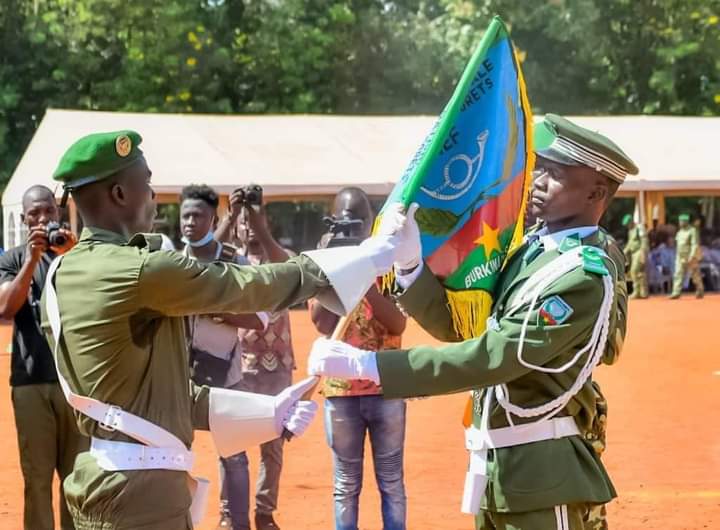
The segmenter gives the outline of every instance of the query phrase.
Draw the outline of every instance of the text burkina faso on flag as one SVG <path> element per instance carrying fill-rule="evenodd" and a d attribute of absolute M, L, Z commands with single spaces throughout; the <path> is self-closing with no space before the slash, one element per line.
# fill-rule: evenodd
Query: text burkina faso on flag
<path fill-rule="evenodd" d="M 455 329 L 462 338 L 477 336 L 483 332 L 492 306 L 492 297 L 498 276 L 511 248 L 522 240 L 526 200 L 534 158 L 531 142 L 532 116 L 518 59 L 506 28 L 499 17 L 494 17 L 463 73 L 453 95 L 383 207 L 399 201 L 406 207 L 416 201 L 420 206 L 416 218 L 420 227 L 424 260 L 434 274 L 441 279 L 447 291 Z"/>

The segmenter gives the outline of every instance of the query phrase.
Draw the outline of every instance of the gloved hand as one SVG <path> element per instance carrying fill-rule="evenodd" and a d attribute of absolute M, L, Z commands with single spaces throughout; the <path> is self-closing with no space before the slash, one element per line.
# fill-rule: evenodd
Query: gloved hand
<path fill-rule="evenodd" d="M 394 247 L 394 264 L 396 269 L 405 270 L 414 268 L 420 264 L 422 257 L 420 231 L 415 218 L 415 214 L 419 207 L 418 203 L 412 203 L 406 213 L 400 203 L 394 203 L 387 208 L 382 217 L 378 231 L 378 235 L 387 236 Z"/>
<path fill-rule="evenodd" d="M 317 382 L 317 378 L 313 377 L 309 377 L 285 389 L 275 397 L 275 411 L 276 430 L 279 436 L 285 427 L 295 435 L 298 436 L 305 432 L 315 416 L 318 408 L 315 402 L 301 399 L 304 394 L 311 389 Z"/>
<path fill-rule="evenodd" d="M 380 378 L 377 366 L 376 352 L 359 349 L 341 341 L 319 338 L 314 343 L 308 361 L 308 372 L 312 375 L 323 375 L 331 377 L 338 377 L 348 379 L 365 379 L 380 384 Z"/>
<path fill-rule="evenodd" d="M 283 421 L 283 426 L 295 436 L 300 436 L 305 433 L 317 413 L 318 407 L 316 402 L 309 400 L 299 400 L 289 410 L 286 417 Z"/>

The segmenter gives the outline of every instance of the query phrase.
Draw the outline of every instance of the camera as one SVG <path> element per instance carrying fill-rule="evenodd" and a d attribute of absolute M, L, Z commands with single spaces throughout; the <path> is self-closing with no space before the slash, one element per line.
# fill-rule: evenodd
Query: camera
<path fill-rule="evenodd" d="M 47 224 L 46 229 L 48 242 L 50 246 L 58 247 L 62 247 L 67 243 L 68 239 L 64 233 L 60 231 L 62 227 L 59 223 L 55 222 L 51 222 Z"/>
<path fill-rule="evenodd" d="M 334 217 L 324 217 L 323 221 L 328 228 L 325 238 L 327 238 L 326 248 L 358 245 L 362 242 L 362 238 L 357 235 L 361 232 L 364 222 L 360 219 L 354 219 L 344 218 L 338 219 Z"/>
<path fill-rule="evenodd" d="M 242 192 L 243 198 L 243 204 L 246 206 L 261 206 L 263 202 L 263 190 L 261 186 L 256 184 L 250 184 L 250 185 L 238 188 L 234 192 L 234 193 L 239 191 Z"/>

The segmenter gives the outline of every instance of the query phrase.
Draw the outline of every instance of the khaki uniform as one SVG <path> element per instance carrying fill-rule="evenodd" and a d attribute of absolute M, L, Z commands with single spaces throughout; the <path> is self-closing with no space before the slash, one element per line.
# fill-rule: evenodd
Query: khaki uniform
<path fill-rule="evenodd" d="M 696 228 L 692 226 L 688 226 L 684 228 L 679 228 L 676 234 L 676 254 L 675 269 L 673 277 L 673 285 L 672 296 L 676 297 L 681 295 L 685 275 L 689 273 L 696 290 L 696 294 L 701 297 L 704 293 L 704 288 L 699 268 L 700 256 L 700 250 L 698 234 Z"/>
<path fill-rule="evenodd" d="M 56 470 L 61 481 L 71 473 L 76 456 L 81 451 L 88 450 L 89 439 L 79 434 L 72 411 L 57 383 L 48 383 L 16 386 L 12 387 L 11 392 L 20 457 L 20 463 L 25 483 L 24 530 L 51 530 L 55 528 L 52 504 L 52 491 L 54 474 Z M 73 530 L 74 525 L 66 504 L 61 483 L 59 509 L 61 530 Z"/>
<path fill-rule="evenodd" d="M 565 393 L 576 380 L 585 356 L 564 371 L 549 373 L 527 368 L 516 355 L 523 323 L 527 321 L 523 358 L 527 362 L 548 368 L 566 365 L 590 339 L 604 295 L 603 275 L 580 267 L 566 274 L 543 291 L 538 305 L 529 313 L 527 304 L 511 315 L 509 309 L 519 291 L 535 272 L 561 255 L 563 246 L 532 256 L 526 243 L 510 259 L 500 278 L 493 309 L 493 322 L 481 337 L 437 348 L 421 346 L 405 351 L 387 351 L 376 357 L 386 398 L 443 394 L 504 384 L 512 403 L 526 408 L 541 405 Z M 543 530 L 559 528 L 565 516 L 568 530 L 605 528 L 598 507 L 614 498 L 617 494 L 598 455 L 604 447 L 606 408 L 598 386 L 590 377 L 558 415 L 572 417 L 581 434 L 489 450 L 487 467 L 488 483 L 481 501 L 481 510 L 476 520 L 476 528 Z M 445 289 L 426 266 L 419 278 L 404 292 L 398 295 L 398 303 L 428 331 L 440 340 L 457 342 L 461 339 L 454 332 Z M 617 359 L 625 336 L 627 299 L 623 255 L 614 240 L 601 231 L 582 239 L 582 245 L 604 249 L 611 259 L 603 258 L 603 262 L 614 283 L 614 294 L 609 316 L 609 335 L 601 361 L 610 364 Z M 489 428 L 494 429 L 509 427 L 508 417 L 517 425 L 538 420 L 511 415 L 496 402 L 489 410 Z M 544 302 L 558 297 L 569 307 L 566 320 L 556 324 L 543 319 Z M 480 426 L 485 390 L 477 392 L 471 419 L 476 428 Z"/>
<path fill-rule="evenodd" d="M 645 228 L 642 224 L 637 224 L 628 231 L 628 240 L 624 250 L 626 258 L 630 265 L 629 273 L 631 281 L 633 282 L 633 292 L 630 298 L 646 298 L 648 295 L 648 287 L 646 271 L 646 264 L 649 251 L 649 240 L 647 232 Z"/>
<path fill-rule="evenodd" d="M 128 242 L 121 235 L 104 230 L 85 228 L 75 248 L 64 256 L 55 281 L 64 335 L 58 350 L 58 368 L 75 392 L 118 406 L 169 431 L 190 447 L 194 429 L 208 429 L 208 409 L 209 389 L 189 383 L 189 366 L 182 317 L 189 314 L 276 310 L 310 297 L 328 286 L 327 279 L 310 259 L 303 256 L 282 264 L 253 267 L 241 267 L 223 263 L 203 264 L 174 252 L 160 251 L 160 237 L 137 235 Z M 105 471 L 97 463 L 94 456 L 86 452 L 78 456 L 73 473 L 65 480 L 65 493 L 77 530 L 133 529 L 138 530 L 186 530 L 192 527 L 188 511 L 191 501 L 186 472 L 163 470 Z M 79 429 L 88 436 L 118 441 L 133 441 L 124 435 L 106 430 L 87 417 L 78 414 Z M 54 342 L 43 302 L 43 327 L 52 347 Z"/>

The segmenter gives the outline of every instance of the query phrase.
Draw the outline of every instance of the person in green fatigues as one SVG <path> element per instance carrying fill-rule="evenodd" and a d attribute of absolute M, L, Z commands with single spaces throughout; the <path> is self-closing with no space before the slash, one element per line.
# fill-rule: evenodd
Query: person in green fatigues
<path fill-rule="evenodd" d="M 556 115 L 548 115 L 535 129 L 536 168 L 530 207 L 543 224 L 530 230 L 523 244 L 508 259 L 500 277 L 486 331 L 479 337 L 460 342 L 448 308 L 446 290 L 421 261 L 420 232 L 413 218 L 414 205 L 395 222 L 402 241 L 395 266 L 397 302 L 435 337 L 454 344 L 441 347 L 418 346 L 408 350 L 369 352 L 324 339 L 316 341 L 309 359 L 309 373 L 370 379 L 382 384 L 387 398 L 436 395 L 473 390 L 472 423 L 466 431 L 466 447 L 471 451 L 462 510 L 475 514 L 476 529 L 531 530 L 570 530 L 607 528 L 602 507 L 617 495 L 598 454 L 603 447 L 607 407 L 591 372 L 597 364 L 615 362 L 625 337 L 627 300 L 622 249 L 596 225 L 626 174 L 638 172 L 636 166 L 612 141 Z"/>
<path fill-rule="evenodd" d="M 635 222 L 630 214 L 626 214 L 622 221 L 622 225 L 628 227 L 628 238 L 624 250 L 625 257 L 630 266 L 629 269 L 630 278 L 633 283 L 633 291 L 629 298 L 635 298 L 644 299 L 648 297 L 648 288 L 646 270 L 646 264 L 649 251 L 649 240 L 647 232 L 644 225 Z"/>
<path fill-rule="evenodd" d="M 679 223 L 679 227 L 675 237 L 676 245 L 676 253 L 675 268 L 673 276 L 673 287 L 670 299 L 678 299 L 681 295 L 684 281 L 686 274 L 689 274 L 696 291 L 696 297 L 701 299 L 704 295 L 704 287 L 699 267 L 700 259 L 700 247 L 697 227 L 690 225 L 690 216 L 687 214 L 682 214 L 678 217 Z"/>
<path fill-rule="evenodd" d="M 42 301 L 42 325 L 56 360 L 58 376 L 66 398 L 75 410 L 80 431 L 92 438 L 90 450 L 79 454 L 72 472 L 64 482 L 66 500 L 77 530 L 187 530 L 200 519 L 202 500 L 207 497 L 207 482 L 188 475 L 194 456 L 190 449 L 194 429 L 210 430 L 218 452 L 225 457 L 279 436 L 286 429 L 297 436 L 303 433 L 316 412 L 315 403 L 300 399 L 315 381 L 311 378 L 272 396 L 197 386 L 190 382 L 183 316 L 192 314 L 237 313 L 277 310 L 313 296 L 340 313 L 354 306 L 377 275 L 390 270 L 394 258 L 393 238 L 379 236 L 360 246 L 344 249 L 343 264 L 333 252 L 313 251 L 282 264 L 245 267 L 223 262 L 202 263 L 176 252 L 160 250 L 161 236 L 140 233 L 150 229 L 156 213 L 155 196 L 150 184 L 151 172 L 139 147 L 142 137 L 132 130 L 87 135 L 72 145 L 63 156 L 54 175 L 72 195 L 85 227 L 75 248 L 51 264 Z"/>

